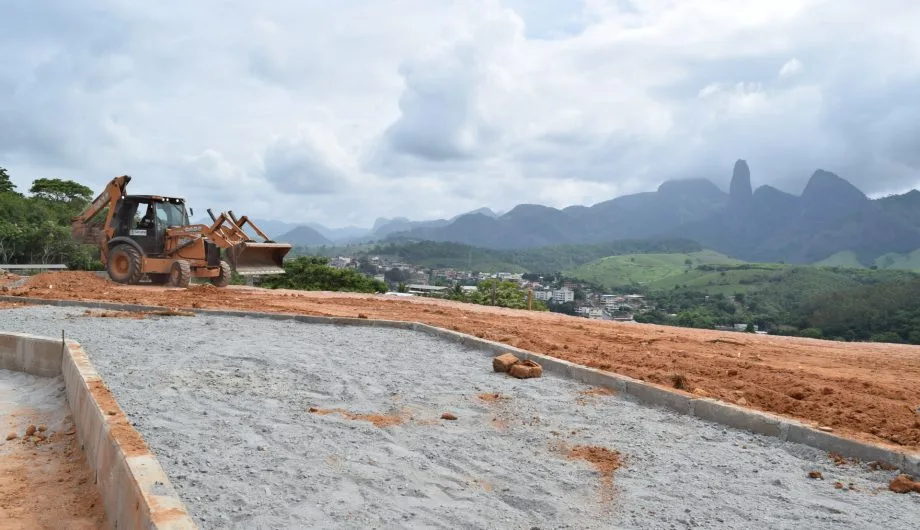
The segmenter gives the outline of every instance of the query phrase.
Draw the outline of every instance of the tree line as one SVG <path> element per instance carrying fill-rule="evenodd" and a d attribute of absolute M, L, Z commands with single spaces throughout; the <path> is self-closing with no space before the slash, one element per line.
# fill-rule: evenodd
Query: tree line
<path fill-rule="evenodd" d="M 71 218 L 79 213 L 93 197 L 92 189 L 73 181 L 54 178 L 41 178 L 34 180 L 27 193 L 20 192 L 12 181 L 7 169 L 0 167 L 0 263 L 13 264 L 35 263 L 39 264 L 62 263 L 73 269 L 101 269 L 97 248 L 73 242 L 71 235 Z"/>

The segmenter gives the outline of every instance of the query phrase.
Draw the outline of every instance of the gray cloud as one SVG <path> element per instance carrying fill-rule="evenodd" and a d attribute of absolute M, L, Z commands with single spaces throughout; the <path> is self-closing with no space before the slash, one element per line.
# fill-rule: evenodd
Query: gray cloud
<path fill-rule="evenodd" d="M 475 0 L 452 4 L 407 0 L 387 4 L 349 0 L 334 4 L 289 2 L 235 3 L 232 10 L 216 0 L 136 4 L 108 1 L 10 2 L 0 25 L 0 166 L 8 167 L 21 189 L 38 176 L 56 175 L 79 179 L 98 189 L 115 174 L 131 173 L 137 190 L 188 196 L 192 202 L 230 208 L 251 215 L 336 224 L 370 224 L 377 216 L 448 217 L 483 205 L 505 210 L 518 203 L 591 204 L 624 193 L 651 190 L 670 178 L 707 177 L 726 189 L 735 158 L 748 159 L 754 185 L 770 184 L 797 193 L 815 168 L 833 170 L 871 195 L 920 186 L 920 34 L 920 4 L 913 0 L 841 1 L 812 0 L 753 3 L 744 9 L 723 10 L 721 0 L 672 2 Z"/>
<path fill-rule="evenodd" d="M 324 150 L 312 137 L 283 137 L 275 140 L 267 148 L 264 155 L 264 172 L 266 180 L 272 183 L 279 192 L 301 194 L 329 194 L 345 189 L 348 176 L 345 168 L 338 166 L 331 158 L 334 154 Z"/>

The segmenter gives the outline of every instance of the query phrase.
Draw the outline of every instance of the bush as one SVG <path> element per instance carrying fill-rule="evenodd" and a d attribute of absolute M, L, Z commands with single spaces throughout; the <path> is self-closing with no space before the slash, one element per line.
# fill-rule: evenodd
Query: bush
<path fill-rule="evenodd" d="M 266 277 L 260 284 L 264 287 L 275 289 L 280 288 L 319 291 L 373 292 L 387 292 L 387 287 L 385 283 L 366 276 L 353 269 L 339 269 L 328 266 L 329 258 L 317 256 L 304 256 L 285 262 L 284 267 L 286 272 L 282 275 Z"/>

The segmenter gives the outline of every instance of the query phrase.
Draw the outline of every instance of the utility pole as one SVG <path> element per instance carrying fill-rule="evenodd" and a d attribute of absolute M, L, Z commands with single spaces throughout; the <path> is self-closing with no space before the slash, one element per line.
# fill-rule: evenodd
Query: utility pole
<path fill-rule="evenodd" d="M 494 306 L 496 305 L 496 290 L 497 280 L 492 283 L 491 296 L 491 305 Z"/>

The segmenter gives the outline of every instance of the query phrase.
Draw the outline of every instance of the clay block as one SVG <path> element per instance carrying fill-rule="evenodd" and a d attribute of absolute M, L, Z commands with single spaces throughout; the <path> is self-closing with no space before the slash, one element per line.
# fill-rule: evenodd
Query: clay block
<path fill-rule="evenodd" d="M 519 362 L 519 359 L 514 355 L 510 353 L 506 353 L 493 358 L 493 368 L 495 372 L 508 372 L 511 367 L 515 364 Z"/>
<path fill-rule="evenodd" d="M 526 361 L 521 361 L 511 366 L 509 370 L 509 375 L 520 379 L 541 377 L 543 370 L 539 364 L 530 360 L 524 360 Z"/>

